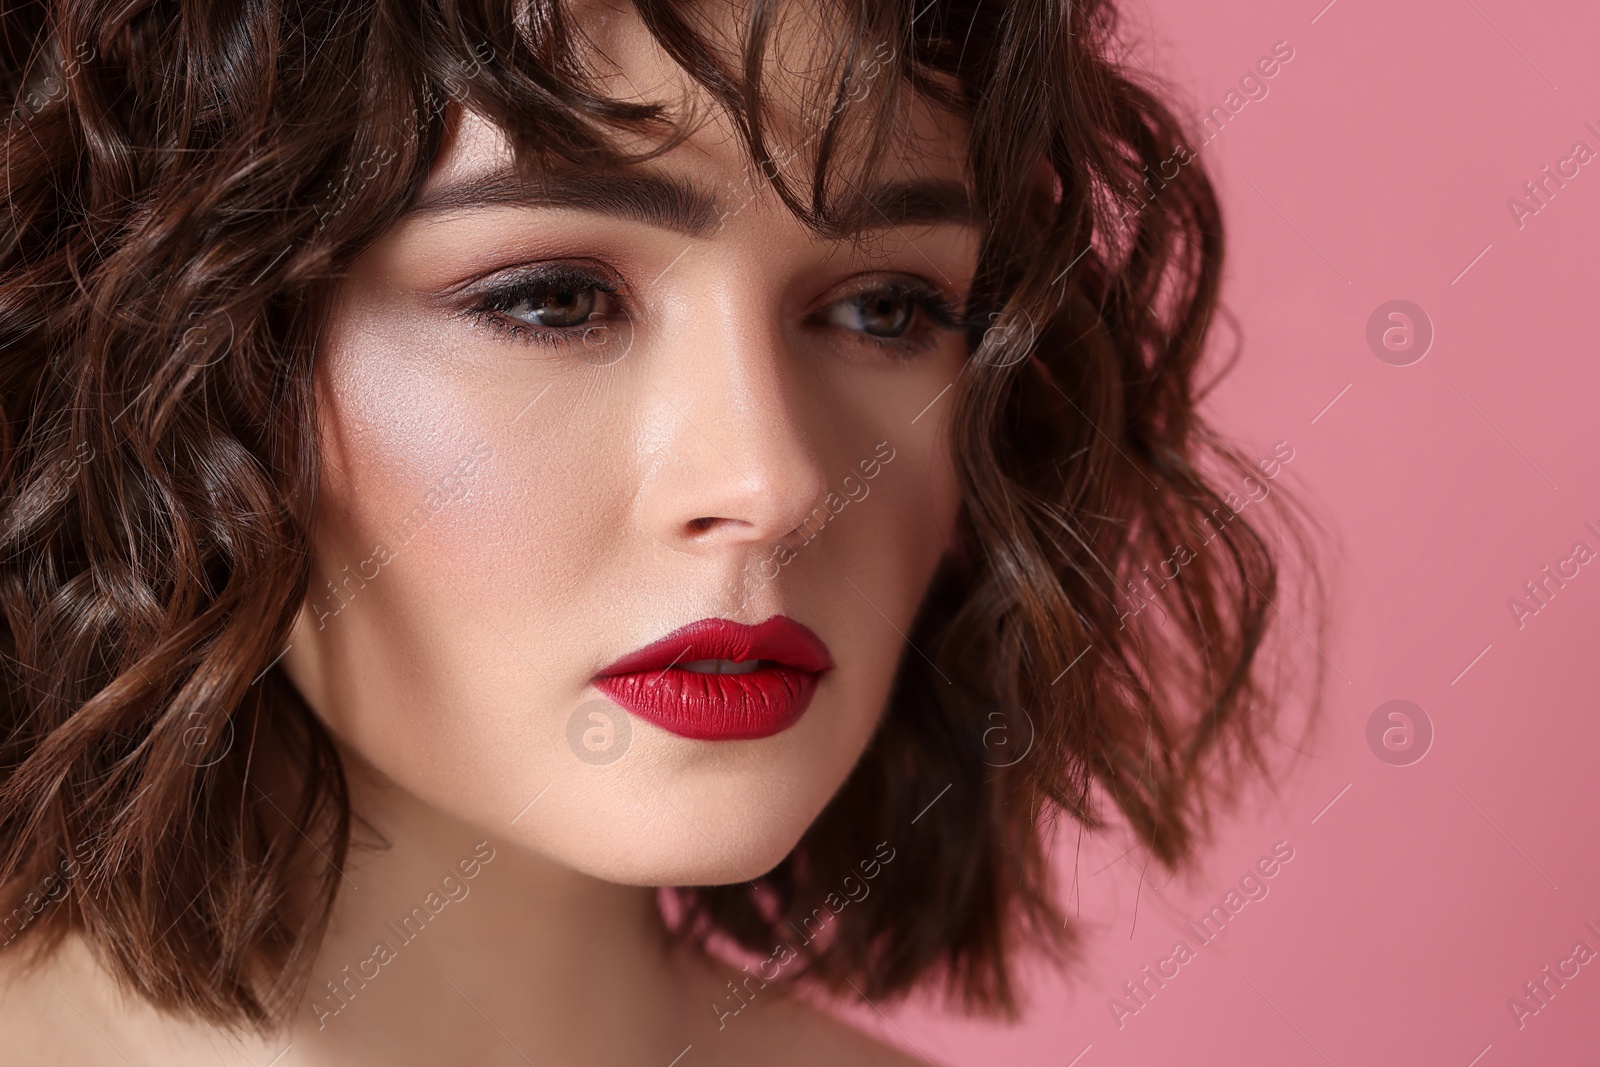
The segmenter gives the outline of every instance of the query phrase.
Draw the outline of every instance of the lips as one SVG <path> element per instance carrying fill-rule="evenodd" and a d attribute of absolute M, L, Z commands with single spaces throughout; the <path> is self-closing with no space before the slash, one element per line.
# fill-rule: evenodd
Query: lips
<path fill-rule="evenodd" d="M 592 682 L 606 697 L 633 714 L 678 735 L 696 740 L 735 740 L 768 737 L 792 726 L 807 709 L 822 674 L 834 666 L 826 645 L 809 628 L 780 614 L 754 626 L 723 619 L 702 619 L 677 630 L 605 667 Z"/>

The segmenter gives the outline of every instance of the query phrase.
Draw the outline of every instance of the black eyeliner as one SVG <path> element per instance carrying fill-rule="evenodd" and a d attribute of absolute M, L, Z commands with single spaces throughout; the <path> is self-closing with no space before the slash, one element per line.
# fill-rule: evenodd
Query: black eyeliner
<path fill-rule="evenodd" d="M 555 265 L 528 270 L 510 277 L 479 292 L 473 304 L 474 309 L 504 313 L 536 294 L 557 288 L 568 288 L 578 291 L 591 289 L 615 296 L 620 287 L 600 274 L 564 265 Z"/>

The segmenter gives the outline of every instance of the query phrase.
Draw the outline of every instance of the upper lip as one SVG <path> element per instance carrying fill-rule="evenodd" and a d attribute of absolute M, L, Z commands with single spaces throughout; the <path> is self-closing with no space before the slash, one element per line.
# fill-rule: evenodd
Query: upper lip
<path fill-rule="evenodd" d="M 826 645 L 815 633 L 801 623 L 782 615 L 775 615 L 759 624 L 751 625 L 720 618 L 706 618 L 690 623 L 623 657 L 601 670 L 596 677 L 604 677 L 667 669 L 675 665 L 704 660 L 724 659 L 739 662 L 766 660 L 791 668 L 811 672 L 823 672 L 834 665 Z"/>

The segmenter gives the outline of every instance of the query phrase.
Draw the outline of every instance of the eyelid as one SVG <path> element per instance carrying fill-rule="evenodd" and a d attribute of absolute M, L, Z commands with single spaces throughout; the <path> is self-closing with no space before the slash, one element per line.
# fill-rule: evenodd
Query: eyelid
<path fill-rule="evenodd" d="M 833 290 L 831 298 L 826 301 L 825 307 L 863 294 L 901 288 L 935 295 L 947 303 L 954 303 L 936 284 L 912 274 L 897 272 L 882 272 L 855 276 Z"/>
<path fill-rule="evenodd" d="M 911 298 L 917 305 L 936 325 L 950 329 L 960 329 L 967 325 L 962 303 L 952 299 L 937 285 L 912 275 L 900 274 L 865 275 L 852 280 L 842 289 L 834 289 L 830 298 L 808 317 L 815 319 L 841 305 L 875 294 L 890 292 Z"/>
<path fill-rule="evenodd" d="M 582 260 L 549 260 L 501 270 L 485 278 L 477 279 L 458 289 L 456 294 L 462 300 L 476 303 L 519 287 L 540 283 L 571 282 L 616 295 L 623 294 L 626 290 L 621 278 L 615 271 L 597 262 Z"/>
<path fill-rule="evenodd" d="M 528 290 L 538 287 L 566 283 L 574 288 L 594 290 L 603 294 L 608 302 L 624 305 L 627 299 L 619 276 L 606 265 L 584 260 L 550 260 L 501 271 L 464 287 L 459 291 L 460 314 L 484 327 L 504 334 L 524 343 L 556 347 L 578 343 L 600 323 L 566 327 L 544 326 L 513 319 L 508 314 L 509 308 L 524 299 Z M 622 317 L 632 319 L 625 309 Z"/>

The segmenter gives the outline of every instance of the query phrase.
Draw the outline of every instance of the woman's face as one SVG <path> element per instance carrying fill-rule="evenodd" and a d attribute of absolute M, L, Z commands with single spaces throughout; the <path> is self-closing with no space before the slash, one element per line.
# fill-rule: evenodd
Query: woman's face
<path fill-rule="evenodd" d="M 959 502 L 946 439 L 952 386 L 967 354 L 962 331 L 941 317 L 963 307 L 979 239 L 953 198 L 880 191 L 858 238 L 820 240 L 778 204 L 720 114 L 668 154 L 623 175 L 549 177 L 532 187 L 508 177 L 509 147 L 494 128 L 468 112 L 412 212 L 354 264 L 326 323 L 315 372 L 324 478 L 318 490 L 313 583 L 283 663 L 291 678 L 379 790 L 401 790 L 473 826 L 595 876 L 632 884 L 715 883 L 749 879 L 781 861 L 853 768 L 884 710 L 916 610 L 953 531 Z M 613 65 L 606 86 L 617 96 L 656 100 L 692 92 L 632 19 L 614 14 L 587 27 Z M 882 177 L 934 193 L 960 191 L 962 131 L 951 119 L 908 105 L 909 130 Z M 804 157 L 816 127 L 793 115 L 780 136 Z"/>

